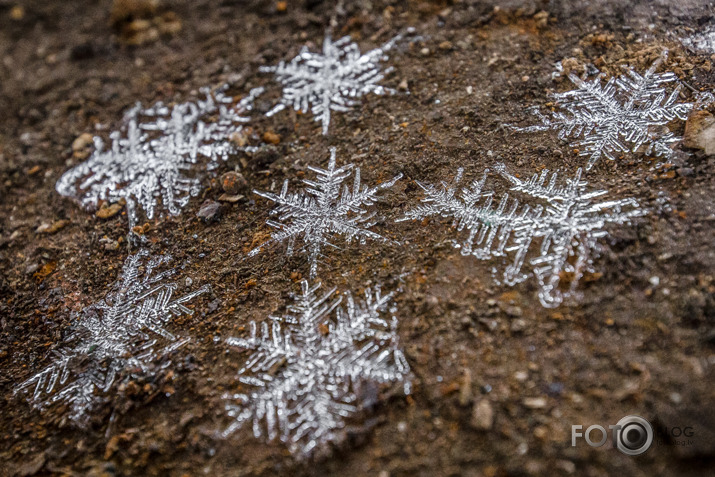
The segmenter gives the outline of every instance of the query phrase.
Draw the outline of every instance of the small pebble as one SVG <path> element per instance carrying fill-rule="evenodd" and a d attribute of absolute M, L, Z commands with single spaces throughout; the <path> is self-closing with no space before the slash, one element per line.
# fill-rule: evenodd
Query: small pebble
<path fill-rule="evenodd" d="M 204 201 L 196 215 L 205 222 L 210 222 L 216 220 L 218 217 L 220 209 L 220 203 L 209 199 Z"/>
<path fill-rule="evenodd" d="M 224 192 L 230 195 L 235 195 L 241 192 L 245 192 L 249 188 L 248 183 L 241 173 L 231 171 L 226 173 L 221 176 L 221 186 Z"/>
<path fill-rule="evenodd" d="M 542 397 L 530 397 L 528 398 L 524 398 L 522 402 L 524 406 L 530 409 L 544 409 L 547 405 L 547 400 Z"/>
<path fill-rule="evenodd" d="M 264 142 L 275 145 L 280 143 L 281 139 L 281 137 L 277 134 L 270 131 L 266 131 L 263 135 L 262 137 Z"/>
<path fill-rule="evenodd" d="M 56 232 L 60 230 L 66 226 L 70 222 L 67 220 L 60 220 L 51 224 L 47 223 L 43 223 L 36 229 L 36 233 L 42 233 L 51 234 Z"/>
<path fill-rule="evenodd" d="M 494 420 L 494 411 L 489 399 L 483 399 L 474 405 L 470 423 L 470 425 L 475 429 L 484 431 L 489 430 L 492 428 Z"/>
<path fill-rule="evenodd" d="M 109 205 L 108 206 L 105 202 L 95 214 L 97 218 L 105 219 L 110 218 L 118 214 L 122 209 L 126 202 L 126 201 L 122 200 L 122 201 Z"/>

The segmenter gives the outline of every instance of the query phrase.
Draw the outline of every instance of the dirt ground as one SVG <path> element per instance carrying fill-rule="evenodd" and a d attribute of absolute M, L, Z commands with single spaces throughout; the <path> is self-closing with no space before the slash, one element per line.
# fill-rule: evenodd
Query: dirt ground
<path fill-rule="evenodd" d="M 614 161 L 601 160 L 589 174 L 590 186 L 609 189 L 615 197 L 635 197 L 651 212 L 632 226 L 610 228 L 594 273 L 579 284 L 583 297 L 552 310 L 540 306 L 532 279 L 510 288 L 493 282 L 490 263 L 463 256 L 449 244 L 458 234 L 446 221 L 391 223 L 421 197 L 415 179 L 433 183 L 449 178 L 462 166 L 469 179 L 500 160 L 524 176 L 544 168 L 574 172 L 584 161 L 552 133 L 518 134 L 503 125 L 529 123 L 526 107 L 548 103 L 547 93 L 569 89 L 568 79 L 551 79 L 555 62 L 572 57 L 576 69 L 589 63 L 612 75 L 628 64 L 643 72 L 666 47 L 670 52 L 667 67 L 696 89 L 714 89 L 715 58 L 686 51 L 677 39 L 712 24 L 715 12 L 709 0 L 412 1 L 292 2 L 169 0 L 145 11 L 113 9 L 111 0 L 61 2 L 0 0 L 0 474 L 5 475 L 446 475 L 491 476 L 552 475 L 711 475 L 715 453 L 715 283 L 714 279 L 715 157 L 682 146 L 670 164 L 632 153 Z M 390 96 L 369 96 L 352 112 L 335 114 L 327 137 L 309 117 L 286 112 L 252 122 L 255 145 L 266 130 L 279 135 L 279 144 L 232 157 L 217 173 L 239 168 L 253 189 L 267 190 L 289 177 L 294 188 L 309 165 L 326 166 L 331 145 L 337 147 L 339 161 L 356 163 L 368 183 L 406 175 L 376 207 L 384 219 L 374 227 L 404 246 L 348 244 L 321 262 L 321 281 L 349 290 L 381 281 L 386 289 L 399 289 L 399 335 L 414 375 L 412 394 L 380 401 L 332 455 L 304 462 L 294 458 L 282 446 L 253 439 L 249 427 L 224 440 L 213 437 L 227 423 L 220 395 L 234 388 L 240 357 L 213 339 L 238 334 L 248 322 L 281 310 L 308 268 L 304 255 L 286 258 L 280 246 L 247 261 L 244 254 L 270 230 L 264 223 L 272 204 L 253 195 L 246 202 L 222 203 L 219 220 L 207 224 L 195 216 L 202 202 L 223 194 L 216 175 L 178 217 L 156 218 L 147 233 L 152 252 L 170 253 L 194 284 L 210 283 L 214 291 L 193 301 L 195 314 L 172 325 L 194 337 L 172 379 L 139 380 L 136 394 L 123 393 L 95 415 L 88 429 L 75 429 L 52 411 L 41 413 L 12 392 L 16 384 L 47 364 L 77 310 L 102 298 L 129 252 L 125 244 L 110 251 L 100 239 L 120 240 L 127 234 L 125 214 L 103 220 L 54 192 L 55 181 L 74 163 L 72 144 L 79 135 L 117 127 L 124 111 L 135 103 L 186 101 L 197 88 L 231 82 L 231 93 L 241 95 L 257 85 L 270 87 L 256 108 L 267 112 L 280 90 L 257 67 L 292 58 L 303 44 L 318 46 L 332 21 L 334 36 L 349 35 L 366 51 L 412 26 L 416 34 L 391 52 L 388 86 L 410 88 Z M 571 446 L 571 424 L 614 424 L 629 413 L 646 417 L 661 437 L 676 428 L 693 427 L 689 446 L 668 438 L 641 456 L 629 457 L 610 447 Z M 495 416 L 490 429 L 480 427 L 475 416 L 489 407 Z M 68 221 L 52 233 L 37 233 L 38 226 Z M 111 409 L 118 410 L 116 420 L 108 424 Z"/>

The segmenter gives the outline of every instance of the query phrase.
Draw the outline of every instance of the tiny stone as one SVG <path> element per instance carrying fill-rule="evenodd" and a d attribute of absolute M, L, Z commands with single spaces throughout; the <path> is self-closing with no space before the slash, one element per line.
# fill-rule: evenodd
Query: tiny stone
<path fill-rule="evenodd" d="M 120 201 L 120 202 L 109 205 L 108 207 L 106 203 L 95 213 L 96 217 L 103 219 L 111 218 L 120 212 L 124 206 L 125 202 Z"/>
<path fill-rule="evenodd" d="M 74 140 L 72 144 L 72 148 L 73 152 L 76 152 L 84 149 L 87 147 L 92 145 L 93 141 L 93 136 L 88 133 L 83 133 Z"/>
<path fill-rule="evenodd" d="M 461 406 L 465 406 L 471 402 L 472 398 L 472 381 L 471 372 L 469 369 L 465 369 L 463 373 L 463 378 L 462 382 L 460 386 L 459 403 Z"/>
<path fill-rule="evenodd" d="M 249 187 L 248 183 L 242 174 L 237 172 L 231 171 L 226 173 L 221 176 L 221 186 L 224 192 L 230 195 L 235 195 L 242 191 L 246 191 Z"/>
<path fill-rule="evenodd" d="M 248 142 L 248 136 L 245 130 L 242 129 L 233 133 L 229 136 L 230 141 L 235 144 L 239 147 L 245 147 Z"/>
<path fill-rule="evenodd" d="M 542 397 L 533 397 L 529 398 L 524 398 L 522 402 L 523 402 L 524 406 L 530 409 L 544 409 L 547 405 L 547 400 Z"/>
<path fill-rule="evenodd" d="M 702 110 L 691 114 L 687 120 L 685 126 L 685 130 L 683 138 L 683 142 L 686 147 L 690 148 L 704 150 L 706 155 L 711 155 L 715 154 L 715 117 L 706 110 Z"/>
<path fill-rule="evenodd" d="M 517 319 L 513 321 L 512 322 L 510 328 L 511 331 L 517 333 L 522 331 L 527 328 L 526 327 L 526 322 L 522 319 Z"/>
<path fill-rule="evenodd" d="M 47 223 L 43 223 L 36 229 L 36 233 L 44 233 L 51 234 L 56 232 L 65 227 L 70 222 L 67 220 L 60 220 L 51 224 Z"/>
<path fill-rule="evenodd" d="M 523 442 L 519 444 L 517 448 L 517 454 L 520 455 L 525 455 L 528 451 L 528 444 L 525 442 Z"/>
<path fill-rule="evenodd" d="M 262 136 L 263 140 L 267 143 L 273 144 L 275 145 L 280 143 L 281 139 L 281 137 L 277 134 L 270 131 L 266 131 Z"/>
<path fill-rule="evenodd" d="M 534 436 L 539 439 L 543 440 L 544 439 L 548 436 L 549 432 L 548 428 L 545 426 L 538 426 L 534 431 Z"/>
<path fill-rule="evenodd" d="M 449 41 L 444 41 L 439 44 L 439 48 L 443 50 L 451 50 L 453 47 L 452 43 Z"/>
<path fill-rule="evenodd" d="M 556 462 L 556 467 L 562 470 L 568 474 L 573 474 L 576 470 L 576 466 L 572 461 L 564 460 L 560 460 Z"/>
<path fill-rule="evenodd" d="M 219 214 L 220 206 L 218 202 L 208 199 L 204 201 L 196 215 L 205 222 L 210 222 L 217 219 Z"/>
<path fill-rule="evenodd" d="M 473 428 L 484 431 L 492 429 L 494 418 L 494 412 L 491 404 L 488 399 L 483 399 L 474 405 L 470 423 Z"/>
<path fill-rule="evenodd" d="M 235 203 L 239 201 L 244 198 L 244 195 L 238 194 L 239 195 L 221 194 L 223 195 L 219 196 L 218 201 L 223 202 Z"/>

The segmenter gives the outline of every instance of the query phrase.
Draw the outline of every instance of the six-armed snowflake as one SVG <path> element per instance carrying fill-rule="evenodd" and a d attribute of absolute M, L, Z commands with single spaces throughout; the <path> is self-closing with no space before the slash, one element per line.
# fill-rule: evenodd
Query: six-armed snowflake
<path fill-rule="evenodd" d="M 163 327 L 174 317 L 194 313 L 183 304 L 210 290 L 208 284 L 180 298 L 173 297 L 178 285 L 163 282 L 176 271 L 169 270 L 154 274 L 155 269 L 169 261 L 169 256 L 152 257 L 147 260 L 148 252 L 141 250 L 137 254 L 129 256 L 118 279 L 105 298 L 83 310 L 76 325 L 66 339 L 70 347 L 59 352 L 55 360 L 47 367 L 19 385 L 15 392 L 22 392 L 33 387 L 32 403 L 39 408 L 44 408 L 54 403 L 61 402 L 67 406 L 71 420 L 81 424 L 87 416 L 87 412 L 102 399 L 99 394 L 108 392 L 121 370 L 136 369 L 145 372 L 149 371 L 151 362 L 173 351 L 187 341 L 177 339 Z M 143 273 L 140 268 L 145 260 Z M 157 350 L 157 344 L 164 344 Z"/>
<path fill-rule="evenodd" d="M 227 437 L 250 420 L 255 438 L 279 439 L 293 452 L 306 456 L 329 443 L 340 443 L 347 433 L 347 419 L 372 404 L 380 387 L 392 388 L 399 384 L 406 394 L 410 392 L 409 366 L 400 348 L 396 331 L 397 319 L 393 314 L 396 310 L 391 306 L 392 294 L 382 295 L 379 288 L 367 289 L 363 300 L 355 300 L 349 292 L 343 296 L 347 307 L 342 307 L 343 297 L 335 297 L 335 288 L 319 295 L 320 284 L 311 286 L 304 279 L 301 294 L 294 297 L 294 302 L 281 317 L 273 317 L 257 326 L 253 321 L 248 338 L 229 338 L 228 344 L 251 353 L 237 375 L 241 386 L 249 390 L 223 396 L 228 400 L 227 411 L 234 421 L 222 434 Z"/>
<path fill-rule="evenodd" d="M 346 36 L 334 42 L 328 33 L 323 41 L 323 54 L 311 52 L 305 46 L 296 57 L 288 63 L 283 62 L 271 67 L 261 67 L 260 71 L 274 74 L 277 81 L 283 84 L 282 100 L 266 115 L 271 116 L 287 107 L 291 107 L 304 113 L 310 112 L 314 115 L 315 121 L 321 122 L 323 135 L 328 133 L 331 111 L 345 112 L 358 103 L 357 98 L 370 93 L 381 95 L 395 92 L 378 84 L 391 69 L 382 70 L 380 63 L 388 59 L 386 52 L 394 46 L 401 36 L 396 37 L 380 47 L 361 54 L 359 47 Z"/>
<path fill-rule="evenodd" d="M 373 205 L 378 199 L 378 192 L 391 186 L 402 177 L 401 174 L 389 181 L 372 188 L 361 187 L 360 167 L 355 169 L 352 192 L 343 182 L 350 176 L 354 164 L 336 168 L 336 148 L 331 148 L 328 169 L 308 167 L 319 176 L 314 180 L 302 180 L 309 188 L 296 193 L 288 193 L 288 180 L 285 181 L 280 194 L 256 191 L 253 192 L 279 204 L 270 214 L 278 216 L 278 221 L 268 220 L 267 224 L 276 229 L 269 241 L 250 251 L 248 255 L 253 256 L 257 254 L 266 246 L 273 243 L 288 241 L 287 255 L 292 255 L 296 239 L 302 237 L 310 263 L 310 278 L 316 277 L 318 262 L 323 247 L 336 247 L 327 240 L 331 235 L 343 235 L 346 242 L 357 240 L 362 244 L 368 239 L 388 242 L 389 240 L 368 229 L 375 223 L 375 214 L 367 211 L 366 207 Z"/>
<path fill-rule="evenodd" d="M 676 135 L 667 129 L 666 125 L 675 119 L 685 120 L 692 109 L 713 102 L 713 96 L 708 93 L 698 95 L 697 103 L 678 102 L 682 85 L 673 72 L 655 73 L 657 69 L 668 55 L 664 54 L 642 76 L 629 67 L 626 75 L 611 79 L 603 86 L 600 77 L 590 81 L 580 78 L 573 73 L 568 76 L 578 89 L 552 95 L 559 110 L 548 116 L 543 115 L 536 108 L 535 113 L 543 124 L 522 128 L 513 128 L 523 132 L 557 130 L 561 139 L 576 138 L 573 146 L 579 149 L 579 155 L 588 157 L 587 169 L 591 168 L 602 156 L 614 161 L 619 153 L 643 151 L 648 154 L 669 158 L 673 151 L 672 145 L 680 140 Z M 676 83 L 675 88 L 668 94 L 664 86 L 670 83 Z"/>
<path fill-rule="evenodd" d="M 421 205 L 407 212 L 398 222 L 435 216 L 452 217 L 458 231 L 469 230 L 469 236 L 456 246 L 461 249 L 462 254 L 484 259 L 512 254 L 514 259 L 506 268 L 503 274 L 504 281 L 511 286 L 527 278 L 521 270 L 534 240 L 540 240 L 538 252 L 528 261 L 539 284 L 539 299 L 545 307 L 557 307 L 566 296 L 572 295 L 583 273 L 592 269 L 593 259 L 598 252 L 598 239 L 607 235 L 606 224 L 628 224 L 632 219 L 645 213 L 632 198 L 598 202 L 594 200 L 608 193 L 602 190 L 587 192 L 587 182 L 581 180 L 581 169 L 562 186 L 557 186 L 557 173 L 550 176 L 546 170 L 525 182 L 508 172 L 502 163 L 495 170 L 512 184 L 510 190 L 543 201 L 535 207 L 527 204 L 520 207 L 518 200 L 512 199 L 506 193 L 495 205 L 493 191 L 483 191 L 487 173 L 462 191 L 457 190 L 463 171 L 459 170 L 453 183 L 438 187 L 417 183 L 427 193 Z M 568 291 L 561 290 L 561 278 L 569 275 L 571 282 Z"/>
<path fill-rule="evenodd" d="M 62 195 L 76 199 L 84 206 L 96 207 L 100 201 L 113 202 L 126 199 L 130 230 L 138 222 L 137 206 L 141 208 L 149 219 L 153 218 L 160 198 L 162 207 L 174 216 L 200 191 L 200 180 L 192 170 L 200 157 L 207 158 L 209 168 L 219 159 L 224 159 L 236 149 L 228 137 L 249 119 L 241 115 L 251 108 L 252 103 L 262 90 L 256 89 L 234 107 L 232 98 L 224 94 L 225 87 L 212 93 L 207 88 L 201 91 L 206 99 L 169 106 L 159 103 L 143 111 L 138 104 L 126 114 L 124 128 L 109 135 L 112 141 L 110 149 L 105 149 L 101 138 L 95 137 L 95 151 L 89 159 L 66 172 L 56 184 L 56 190 Z"/>

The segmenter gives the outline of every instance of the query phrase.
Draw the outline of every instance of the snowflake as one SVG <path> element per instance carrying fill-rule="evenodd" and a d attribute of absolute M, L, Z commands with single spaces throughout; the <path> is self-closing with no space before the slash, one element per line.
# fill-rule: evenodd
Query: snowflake
<path fill-rule="evenodd" d="M 372 405 L 379 387 L 401 384 L 406 395 L 410 393 L 409 366 L 399 347 L 396 316 L 387 316 L 397 311 L 391 306 L 392 294 L 382 295 L 379 288 L 366 290 L 364 300 L 355 300 L 349 292 L 345 294 L 346 307 L 342 308 L 343 297 L 334 298 L 335 288 L 323 294 L 317 294 L 321 284 L 311 286 L 303 279 L 301 293 L 283 316 L 272 317 L 258 325 L 252 321 L 248 338 L 229 338 L 228 345 L 249 351 L 250 355 L 239 372 L 238 381 L 249 391 L 224 396 L 228 401 L 226 409 L 233 422 L 223 433 L 224 438 L 251 421 L 254 436 L 272 441 L 279 438 L 292 452 L 307 456 L 330 443 L 339 443 L 346 437 L 346 419 Z"/>
<path fill-rule="evenodd" d="M 579 280 L 584 273 L 593 270 L 593 260 L 599 250 L 598 240 L 607 235 L 606 224 L 628 224 L 634 218 L 646 214 L 632 198 L 597 202 L 597 198 L 606 195 L 606 191 L 586 191 L 587 182 L 581 180 L 582 169 L 578 170 L 574 178 L 565 180 L 565 185 L 558 186 L 556 172 L 550 176 L 546 170 L 525 182 L 508 172 L 502 163 L 495 170 L 512 185 L 509 191 L 540 200 L 542 204 L 532 207 L 504 194 L 496 204 L 493 191 L 483 191 L 488 171 L 478 180 L 473 182 L 469 187 L 457 190 L 463 171 L 459 170 L 452 184 L 441 183 L 441 187 L 417 183 L 427 193 L 421 205 L 407 212 L 399 221 L 421 219 L 432 216 L 451 217 L 458 231 L 469 230 L 469 235 L 460 243 L 454 243 L 463 255 L 472 255 L 480 259 L 511 255 L 513 259 L 503 273 L 504 282 L 511 286 L 528 278 L 522 269 L 534 240 L 540 241 L 538 252 L 528 261 L 539 286 L 539 299 L 544 307 L 556 307 L 568 296 L 574 295 Z M 570 288 L 563 292 L 561 281 L 563 276 L 570 276 Z"/>
<path fill-rule="evenodd" d="M 84 422 L 88 413 L 99 401 L 97 393 L 106 393 L 111 387 L 119 373 L 126 369 L 136 369 L 147 373 L 153 360 L 166 356 L 188 341 L 178 340 L 163 327 L 172 317 L 194 314 L 185 304 L 197 296 L 210 291 L 208 284 L 180 298 L 173 297 L 178 285 L 162 283 L 176 271 L 170 270 L 154 274 L 154 270 L 170 260 L 170 255 L 151 258 L 145 263 L 143 275 L 140 269 L 142 263 L 148 256 L 148 251 L 142 250 L 136 254 L 129 256 L 118 279 L 104 299 L 84 309 L 77 324 L 65 340 L 74 346 L 58 352 L 50 365 L 19 385 L 15 393 L 34 387 L 31 402 L 37 407 L 42 409 L 59 402 L 68 406 L 70 419 L 80 424 Z M 163 342 L 171 343 L 158 350 L 154 351 L 160 337 Z"/>
<path fill-rule="evenodd" d="M 388 93 L 393 94 L 394 90 L 382 86 L 378 84 L 393 68 L 388 68 L 382 71 L 380 63 L 388 59 L 386 52 L 390 49 L 401 39 L 400 34 L 380 47 L 361 54 L 358 46 L 347 36 L 333 42 L 328 33 L 323 41 L 323 54 L 311 52 L 305 46 L 296 57 L 288 63 L 280 62 L 277 66 L 261 67 L 260 71 L 274 74 L 277 81 L 283 84 L 283 95 L 280 101 L 266 116 L 271 116 L 289 107 L 304 113 L 312 112 L 315 120 L 321 122 L 323 135 L 327 135 L 330 122 L 331 111 L 345 112 L 360 102 L 356 99 L 370 93 L 381 95 Z"/>
<path fill-rule="evenodd" d="M 208 159 L 211 169 L 220 158 L 224 160 L 237 149 L 229 140 L 229 136 L 240 128 L 249 119 L 241 115 L 251 108 L 252 103 L 262 90 L 257 88 L 235 106 L 231 106 L 233 99 L 224 93 L 226 86 L 212 93 L 206 88 L 200 90 L 206 99 L 178 104 L 172 107 L 159 103 L 143 111 L 138 104 L 125 115 L 125 126 L 110 135 L 112 145 L 106 150 L 100 137 L 95 137 L 95 151 L 89 159 L 66 172 L 56 184 L 56 191 L 64 196 L 75 198 L 85 207 L 97 207 L 101 201 L 115 202 L 122 199 L 126 200 L 130 230 L 138 221 L 137 207 L 141 207 L 149 220 L 153 218 L 160 198 L 162 207 L 177 216 L 192 196 L 196 196 L 200 190 L 199 178 L 191 176 L 192 171 L 200 156 Z M 205 122 L 210 116 L 214 120 Z"/>
<path fill-rule="evenodd" d="M 713 96 L 708 93 L 698 95 L 696 103 L 677 103 L 682 85 L 673 72 L 661 73 L 654 72 L 667 57 L 666 51 L 643 76 L 629 68 L 627 74 L 610 80 L 603 86 L 599 77 L 591 81 L 582 79 L 572 73 L 568 77 L 578 89 L 551 95 L 563 112 L 555 112 L 548 117 L 535 110 L 543 124 L 523 128 L 513 127 L 513 129 L 524 132 L 558 130 L 560 139 L 580 138 L 572 145 L 580 150 L 579 155 L 588 157 L 587 169 L 591 168 L 602 155 L 613 161 L 619 153 L 636 152 L 643 149 L 646 154 L 668 157 L 673 153 L 672 145 L 680 140 L 664 126 L 674 119 L 686 120 L 690 110 L 713 101 Z M 670 83 L 677 83 L 675 88 L 668 95 L 664 86 Z"/>
<path fill-rule="evenodd" d="M 292 256 L 296 239 L 302 236 L 310 261 L 310 277 L 314 278 L 317 273 L 318 260 L 321 255 L 322 248 L 326 246 L 335 247 L 326 236 L 331 235 L 343 235 L 348 243 L 357 239 L 361 245 L 368 239 L 386 242 L 391 241 L 368 229 L 376 223 L 375 214 L 365 208 L 374 204 L 378 199 L 377 192 L 390 187 L 401 178 L 401 174 L 387 182 L 371 188 L 361 186 L 360 168 L 356 168 L 351 192 L 345 184 L 341 193 L 341 184 L 350 176 L 353 163 L 336 169 L 336 150 L 333 146 L 330 150 L 330 162 L 327 170 L 315 167 L 308 168 L 319 176 L 315 181 L 302 180 L 309 187 L 297 193 L 288 194 L 288 180 L 284 181 L 280 195 L 269 192 L 253 191 L 257 194 L 279 204 L 270 214 L 278 216 L 278 221 L 268 220 L 267 224 L 277 230 L 267 242 L 250 251 L 248 255 L 253 256 L 259 253 L 263 247 L 273 243 L 288 241 L 287 255 Z"/>
<path fill-rule="evenodd" d="M 706 54 L 715 54 L 715 26 L 711 26 L 710 29 L 706 30 L 701 33 L 690 36 L 681 40 L 684 46 L 693 50 Z"/>

